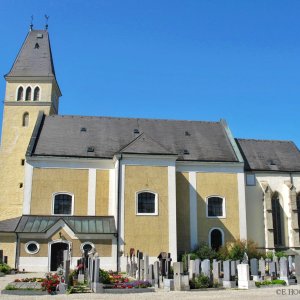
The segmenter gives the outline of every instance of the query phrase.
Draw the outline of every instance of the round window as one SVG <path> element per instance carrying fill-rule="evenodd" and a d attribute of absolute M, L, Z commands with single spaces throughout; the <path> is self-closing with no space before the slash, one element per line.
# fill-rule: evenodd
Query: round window
<path fill-rule="evenodd" d="M 40 247 L 38 243 L 34 241 L 29 241 L 31 242 L 27 242 L 25 246 L 25 251 L 30 254 L 35 254 L 39 251 Z"/>
<path fill-rule="evenodd" d="M 95 248 L 93 243 L 89 242 L 84 242 L 86 243 L 82 243 L 81 246 L 81 251 L 82 253 L 87 252 L 89 255 L 94 249 Z"/>

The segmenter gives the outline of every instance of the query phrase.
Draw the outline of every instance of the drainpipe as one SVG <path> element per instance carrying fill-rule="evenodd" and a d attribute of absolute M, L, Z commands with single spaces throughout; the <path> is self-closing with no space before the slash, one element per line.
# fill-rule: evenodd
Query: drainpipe
<path fill-rule="evenodd" d="M 119 257 L 120 249 L 120 233 L 121 215 L 120 209 L 121 205 L 121 186 L 122 178 L 121 180 L 122 171 L 121 166 L 122 154 L 120 154 L 118 158 L 117 156 L 118 162 L 118 184 L 117 188 L 118 192 L 117 207 L 117 271 L 120 271 L 120 261 Z"/>
<path fill-rule="evenodd" d="M 18 269 L 18 265 L 19 255 L 19 236 L 17 232 L 16 233 L 16 244 L 15 259 L 15 269 L 19 270 Z"/>
<path fill-rule="evenodd" d="M 294 185 L 292 173 L 291 172 L 289 173 L 290 177 L 290 181 L 292 185 Z"/>

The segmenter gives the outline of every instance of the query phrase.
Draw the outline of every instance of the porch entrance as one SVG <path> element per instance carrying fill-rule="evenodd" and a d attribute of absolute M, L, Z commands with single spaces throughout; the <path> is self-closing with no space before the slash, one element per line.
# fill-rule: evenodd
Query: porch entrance
<path fill-rule="evenodd" d="M 56 243 L 53 243 L 51 246 L 50 268 L 50 271 L 55 271 L 57 270 L 59 266 L 63 267 L 63 251 L 65 250 L 69 250 L 69 244 L 67 243 L 60 242 Z"/>

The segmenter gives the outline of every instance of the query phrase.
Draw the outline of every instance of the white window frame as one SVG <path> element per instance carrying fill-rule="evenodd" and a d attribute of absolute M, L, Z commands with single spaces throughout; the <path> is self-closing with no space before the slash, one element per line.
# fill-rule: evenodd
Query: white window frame
<path fill-rule="evenodd" d="M 211 247 L 211 234 L 213 230 L 219 230 L 221 232 L 222 240 L 222 244 L 221 246 L 225 245 L 224 244 L 224 233 L 223 229 L 222 229 L 219 227 L 212 227 L 209 231 L 208 238 L 208 242 L 210 249 Z"/>
<path fill-rule="evenodd" d="M 150 190 L 142 190 L 135 193 L 136 212 L 136 215 L 141 216 L 151 216 L 158 215 L 158 194 Z M 139 213 L 138 210 L 138 195 L 142 193 L 150 193 L 155 195 L 155 209 L 154 213 Z"/>
<path fill-rule="evenodd" d="M 226 201 L 224 196 L 216 195 L 211 195 L 206 197 L 206 216 L 207 218 L 211 218 L 215 219 L 217 218 L 221 219 L 226 218 Z M 217 197 L 222 199 L 223 200 L 222 203 L 222 209 L 223 215 L 221 216 L 209 216 L 208 213 L 208 202 L 209 198 L 214 198 L 212 197 Z"/>
<path fill-rule="evenodd" d="M 92 247 L 92 248 L 88 253 L 88 254 L 92 254 L 95 250 L 95 246 L 92 242 L 88 241 L 85 242 L 84 242 L 80 245 L 80 249 L 81 253 L 84 253 L 84 251 L 83 247 L 88 244 L 89 245 L 93 246 Z"/>
<path fill-rule="evenodd" d="M 26 253 L 30 254 L 31 255 L 37 254 L 39 252 L 40 248 L 40 244 L 38 242 L 34 241 L 30 241 L 25 244 L 25 249 Z M 37 250 L 35 251 L 30 251 L 28 248 L 28 246 L 31 244 L 35 244 L 37 246 Z"/>
<path fill-rule="evenodd" d="M 70 216 L 74 215 L 74 194 L 69 192 L 65 192 L 61 191 L 62 192 L 56 192 L 52 194 L 52 209 L 51 214 L 57 216 Z M 59 195 L 62 194 L 66 194 L 72 197 L 72 201 L 71 214 L 55 214 L 54 211 L 55 196 Z"/>
<path fill-rule="evenodd" d="M 246 186 L 256 186 L 256 178 L 255 174 L 251 173 L 246 173 L 245 175 L 246 179 L 245 177 L 246 181 L 245 179 L 246 183 Z M 252 179 L 250 179 L 251 181 L 249 182 L 248 178 L 251 178 L 253 177 L 254 182 L 252 182 Z"/>

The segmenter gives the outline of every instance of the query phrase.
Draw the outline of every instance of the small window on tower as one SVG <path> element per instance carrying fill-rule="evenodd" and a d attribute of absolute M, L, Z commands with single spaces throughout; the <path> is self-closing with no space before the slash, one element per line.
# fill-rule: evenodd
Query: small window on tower
<path fill-rule="evenodd" d="M 24 166 L 25 164 L 25 159 L 21 159 L 21 165 Z"/>
<path fill-rule="evenodd" d="M 39 49 L 39 45 L 40 44 L 36 43 L 34 49 Z"/>
<path fill-rule="evenodd" d="M 29 121 L 29 113 L 25 112 L 23 115 L 22 126 L 24 127 L 28 127 Z"/>

